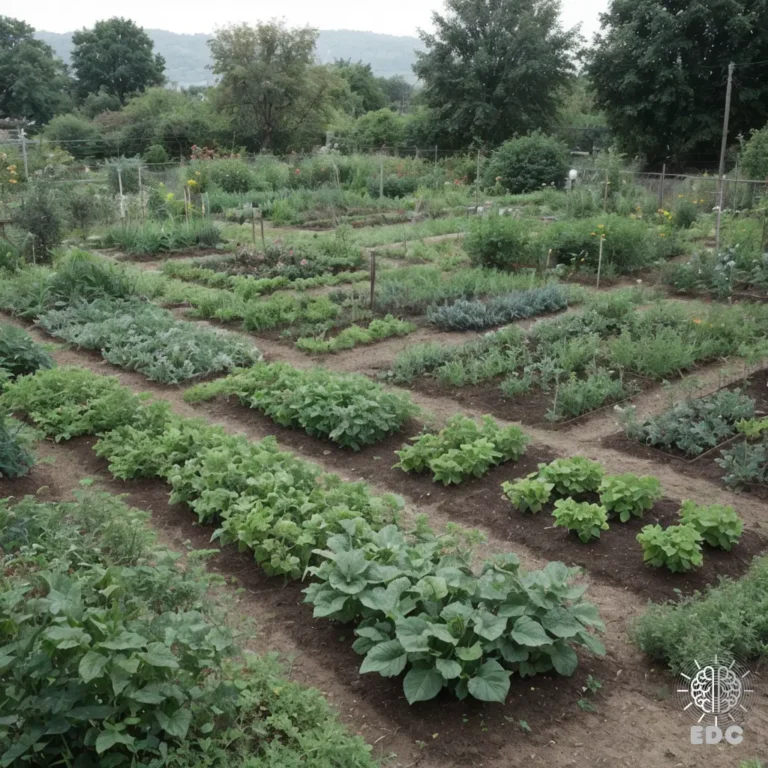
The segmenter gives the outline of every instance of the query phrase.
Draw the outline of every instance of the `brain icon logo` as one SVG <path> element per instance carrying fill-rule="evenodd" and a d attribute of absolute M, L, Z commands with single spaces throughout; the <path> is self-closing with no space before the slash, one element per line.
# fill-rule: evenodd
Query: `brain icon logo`
<path fill-rule="evenodd" d="M 703 662 L 696 660 L 684 671 L 678 677 L 677 695 L 683 710 L 691 715 L 697 724 L 740 724 L 747 714 L 751 696 L 754 692 L 749 683 L 750 670 L 736 659 L 716 656 Z"/>

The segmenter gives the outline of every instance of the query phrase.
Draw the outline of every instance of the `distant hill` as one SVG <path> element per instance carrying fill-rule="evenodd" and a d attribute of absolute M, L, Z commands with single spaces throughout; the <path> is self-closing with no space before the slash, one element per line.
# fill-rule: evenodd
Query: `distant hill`
<path fill-rule="evenodd" d="M 349 59 L 370 64 L 376 76 L 387 77 L 400 74 L 411 82 L 415 80 L 412 70 L 416 50 L 423 50 L 423 45 L 418 38 L 406 36 L 395 36 L 363 31 L 339 30 L 325 30 L 319 32 L 316 48 L 318 60 L 322 63 L 329 63 L 336 59 Z M 207 67 L 211 62 L 207 41 L 210 34 L 179 34 L 162 30 L 146 29 L 147 33 L 154 42 L 156 52 L 162 54 L 166 60 L 166 77 L 181 86 L 213 84 L 215 78 Z M 51 46 L 59 57 L 69 63 L 72 48 L 71 33 L 56 33 L 37 31 L 36 36 Z"/>

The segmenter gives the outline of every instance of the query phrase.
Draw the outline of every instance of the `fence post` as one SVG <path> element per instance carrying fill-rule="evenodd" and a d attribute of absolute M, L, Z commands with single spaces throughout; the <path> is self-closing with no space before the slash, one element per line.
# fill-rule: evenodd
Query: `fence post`
<path fill-rule="evenodd" d="M 603 211 L 606 212 L 607 208 L 608 189 L 610 182 L 609 177 L 609 173 L 606 169 L 606 175 L 604 192 Z"/>
<path fill-rule="evenodd" d="M 383 154 L 380 154 L 380 171 L 379 188 L 380 198 L 383 198 L 384 194 L 383 195 L 384 189 L 384 158 Z"/>
<path fill-rule="evenodd" d="M 375 249 L 372 249 L 370 253 L 370 307 L 372 311 L 374 307 L 375 295 L 376 269 L 376 254 Z"/>
<path fill-rule="evenodd" d="M 29 181 L 28 162 L 26 140 L 26 133 L 25 129 L 21 128 L 18 131 L 19 138 L 21 143 L 22 152 L 25 175 L 25 179 Z"/>
<path fill-rule="evenodd" d="M 255 209 L 252 205 L 251 207 L 252 215 L 252 238 L 254 246 L 256 245 L 256 239 L 255 216 Z"/>
<path fill-rule="evenodd" d="M 478 147 L 477 160 L 476 179 L 475 183 L 476 189 L 476 208 L 475 213 L 477 214 L 479 206 L 480 177 L 480 168 L 481 152 Z"/>
<path fill-rule="evenodd" d="M 142 169 L 140 163 L 138 166 L 138 182 L 139 196 L 141 208 L 142 216 L 142 221 L 144 224 L 146 216 L 144 196 L 143 192 L 142 177 Z"/>
<path fill-rule="evenodd" d="M 659 200 L 659 208 L 662 209 L 664 208 L 664 189 L 666 170 L 666 163 L 664 163 L 662 167 L 662 172 L 660 181 Z"/>
<path fill-rule="evenodd" d="M 266 252 L 266 243 L 265 238 L 264 225 L 263 212 L 259 208 L 260 214 L 260 228 L 262 243 L 263 251 Z"/>

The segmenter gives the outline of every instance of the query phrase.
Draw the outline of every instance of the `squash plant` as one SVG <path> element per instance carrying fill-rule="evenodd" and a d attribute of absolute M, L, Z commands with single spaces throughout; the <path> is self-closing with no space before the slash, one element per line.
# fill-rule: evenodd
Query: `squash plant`
<path fill-rule="evenodd" d="M 595 606 L 581 599 L 586 588 L 569 584 L 574 572 L 561 563 L 551 562 L 542 571 L 522 572 L 517 557 L 511 553 L 484 562 L 478 574 L 470 568 L 470 554 L 427 532 L 405 533 L 394 526 L 361 533 L 352 520 L 341 522 L 346 532 L 329 538 L 327 550 L 315 552 L 324 562 L 307 570 L 318 580 L 305 590 L 306 600 L 314 606 L 314 615 L 356 623 L 354 649 L 365 656 L 360 672 L 392 677 L 405 673 L 402 686 L 409 704 L 433 698 L 445 687 L 461 700 L 468 696 L 484 701 L 504 702 L 509 689 L 510 674 L 528 676 L 553 671 L 567 676 L 578 666 L 574 646 L 583 646 L 594 653 L 603 654 L 605 649 L 592 632 L 605 629 Z"/>
<path fill-rule="evenodd" d="M 429 470 L 433 473 L 433 479 L 445 484 L 458 483 L 471 476 L 478 477 L 483 475 L 493 466 L 510 460 L 517 461 L 525 452 L 529 439 L 518 426 L 501 427 L 491 416 L 485 415 L 480 424 L 465 416 L 457 415 L 449 420 L 445 428 L 436 434 L 430 433 L 423 434 L 413 439 L 414 444 L 395 452 L 401 460 L 394 466 L 406 472 L 423 472 Z"/>

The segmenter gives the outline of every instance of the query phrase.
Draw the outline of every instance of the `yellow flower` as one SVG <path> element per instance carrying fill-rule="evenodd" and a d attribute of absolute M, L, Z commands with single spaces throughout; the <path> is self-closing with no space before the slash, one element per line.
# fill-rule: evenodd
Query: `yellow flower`
<path fill-rule="evenodd" d="M 603 224 L 601 224 L 596 226 L 598 227 L 596 228 L 600 229 L 604 229 L 605 225 Z"/>
<path fill-rule="evenodd" d="M 681 199 L 685 196 L 681 194 L 678 194 L 677 197 L 679 199 Z"/>
<path fill-rule="evenodd" d="M 596 236 L 596 234 L 597 233 L 593 232 L 592 231 L 591 236 Z"/>
<path fill-rule="evenodd" d="M 187 182 L 187 185 L 191 187 L 197 186 L 197 182 L 193 179 L 189 179 Z"/>
<path fill-rule="evenodd" d="M 660 233 L 660 237 L 664 237 L 666 236 L 665 233 Z"/>
<path fill-rule="evenodd" d="M 16 179 L 9 179 L 9 183 L 12 184 L 16 184 L 18 183 Z"/>
<path fill-rule="evenodd" d="M 200 171 L 196 171 L 195 174 L 196 176 L 200 176 L 201 174 L 201 172 Z"/>

